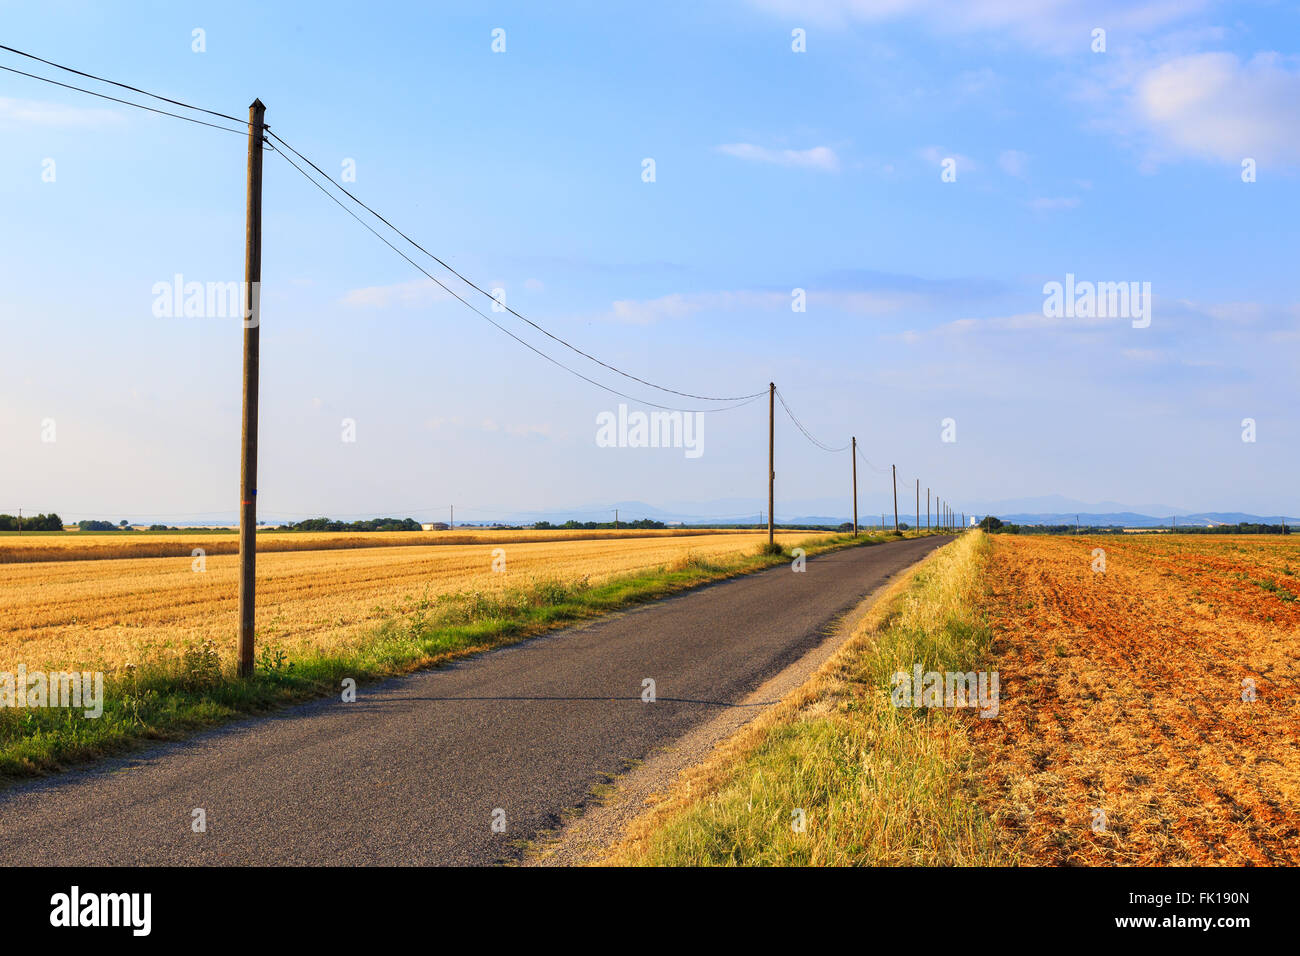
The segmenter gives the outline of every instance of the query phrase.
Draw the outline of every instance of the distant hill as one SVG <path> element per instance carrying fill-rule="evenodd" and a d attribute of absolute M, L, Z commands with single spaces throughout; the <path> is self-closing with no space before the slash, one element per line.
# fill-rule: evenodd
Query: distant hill
<path fill-rule="evenodd" d="M 1071 525 L 1077 522 L 1083 526 L 1108 527 L 1159 527 L 1182 526 L 1210 527 L 1226 524 L 1250 523 L 1255 524 L 1286 524 L 1300 526 L 1300 518 L 1283 516 L 1262 516 L 1236 512 L 1187 514 L 1156 516 L 1125 511 L 1108 513 L 992 513 L 1006 523 L 1029 525 Z"/>

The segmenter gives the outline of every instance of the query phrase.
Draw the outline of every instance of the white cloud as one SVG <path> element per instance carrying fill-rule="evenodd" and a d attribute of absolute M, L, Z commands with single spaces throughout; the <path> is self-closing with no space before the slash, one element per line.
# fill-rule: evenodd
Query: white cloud
<path fill-rule="evenodd" d="M 1029 206 L 1033 211 L 1043 213 L 1075 208 L 1079 206 L 1081 201 L 1076 197 L 1039 197 L 1030 201 Z"/>
<path fill-rule="evenodd" d="M 384 286 L 373 286 L 351 290 L 344 295 L 342 303 L 352 306 L 374 308 L 383 308 L 393 305 L 413 306 L 426 305 L 434 301 L 437 293 L 443 293 L 433 282 L 424 279 Z"/>
<path fill-rule="evenodd" d="M 4 98 L 0 97 L 0 121 L 52 127 L 67 127 L 71 128 L 102 127 L 122 122 L 122 114 L 112 110 L 88 108 L 75 108 L 56 103 L 31 100 Z"/>
<path fill-rule="evenodd" d="M 1029 158 L 1027 154 L 1018 150 L 1010 149 L 1004 151 L 999 155 L 998 162 L 999 167 L 1008 175 L 1019 178 L 1023 176 Z"/>
<path fill-rule="evenodd" d="M 962 154 L 943 150 L 935 146 L 926 146 L 919 150 L 918 154 L 926 163 L 938 166 L 942 165 L 945 160 L 950 159 L 954 160 L 955 168 L 957 173 L 967 173 L 975 170 L 978 166 L 973 160 Z"/>
<path fill-rule="evenodd" d="M 773 312 L 790 312 L 793 293 L 777 291 L 736 290 L 693 293 L 676 293 L 648 300 L 619 300 L 612 303 L 611 311 L 604 316 L 605 320 L 630 324 L 650 324 L 664 320 L 687 318 L 702 312 L 734 311 L 738 309 Z M 926 299 L 922 294 L 903 291 L 870 291 L 820 290 L 806 289 L 807 308 L 811 312 L 822 309 L 862 315 L 886 315 L 917 307 Z"/>
<path fill-rule="evenodd" d="M 747 143 L 717 145 L 716 150 L 727 155 L 744 160 L 793 167 L 808 168 L 831 172 L 839 171 L 839 160 L 834 150 L 826 146 L 819 146 L 804 150 L 782 149 L 775 150 Z"/>
<path fill-rule="evenodd" d="M 1263 52 L 1244 63 L 1231 53 L 1203 53 L 1178 57 L 1147 71 L 1136 82 L 1135 105 L 1140 117 L 1167 147 L 1236 164 L 1248 156 L 1262 162 L 1300 163 L 1300 70 L 1295 59 Z"/>
<path fill-rule="evenodd" d="M 1112 38 L 1140 36 L 1176 23 L 1208 5 L 1208 0 L 1000 0 L 750 0 L 753 5 L 779 16 L 837 28 L 856 22 L 876 23 L 891 20 L 916 19 L 937 33 L 983 32 L 1014 38 L 1027 45 L 1058 53 L 1088 51 L 1093 27 L 1104 27 Z"/>

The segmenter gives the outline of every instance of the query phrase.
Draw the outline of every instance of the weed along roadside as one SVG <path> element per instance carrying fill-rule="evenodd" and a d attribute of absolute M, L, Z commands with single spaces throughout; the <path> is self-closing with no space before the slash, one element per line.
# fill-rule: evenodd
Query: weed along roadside
<path fill-rule="evenodd" d="M 723 745 L 702 764 L 683 773 L 600 862 L 607 865 L 981 865 L 1016 862 L 998 842 L 995 828 L 972 795 L 974 758 L 968 723 L 986 718 L 996 705 L 992 681 L 979 670 L 988 659 L 992 634 L 980 610 L 981 578 L 991 549 L 986 535 L 973 531 L 944 546 L 892 585 L 869 610 L 842 647 L 802 686 Z M 919 673 L 920 701 L 900 701 L 903 686 L 910 690 Z"/>
<path fill-rule="evenodd" d="M 411 613 L 394 617 L 360 639 L 333 647 L 290 653 L 270 642 L 261 644 L 252 676 L 237 678 L 230 656 L 212 640 L 194 641 L 174 658 L 150 659 L 116 668 L 106 674 L 102 715 L 92 720 L 69 710 L 0 708 L 0 782 L 12 782 L 127 750 L 151 740 L 172 740 L 240 717 L 265 713 L 293 703 L 347 693 L 348 688 L 434 666 L 701 585 L 839 549 L 880 544 L 896 536 L 839 535 L 810 539 L 776 553 L 756 553 L 707 559 L 687 554 L 656 568 L 592 583 L 586 578 L 537 577 L 523 585 L 493 592 L 461 591 L 419 601 Z"/>

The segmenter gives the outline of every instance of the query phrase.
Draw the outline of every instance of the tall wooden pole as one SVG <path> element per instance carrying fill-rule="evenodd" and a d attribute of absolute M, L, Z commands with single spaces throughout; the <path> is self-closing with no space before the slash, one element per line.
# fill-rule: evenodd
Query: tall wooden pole
<path fill-rule="evenodd" d="M 769 547 L 774 543 L 774 413 L 775 389 L 774 383 L 770 383 L 769 390 L 769 484 L 768 507 L 768 521 Z"/>
<path fill-rule="evenodd" d="M 899 530 L 898 523 L 897 487 L 896 478 L 896 465 L 891 465 L 891 472 L 893 479 L 894 516 L 894 530 L 896 534 Z"/>
<path fill-rule="evenodd" d="M 856 437 L 852 437 L 851 442 L 851 453 L 853 461 L 852 473 L 853 483 L 853 535 L 856 537 L 858 533 L 858 518 L 857 495 L 856 470 Z"/>
<path fill-rule="evenodd" d="M 916 529 L 918 533 L 920 529 L 919 514 L 919 477 L 916 481 Z"/>
<path fill-rule="evenodd" d="M 930 520 L 931 498 L 931 490 L 927 486 L 927 522 L 926 527 L 927 531 L 930 530 Z"/>
<path fill-rule="evenodd" d="M 239 603 L 240 634 L 238 671 L 241 676 L 252 676 L 254 666 L 256 520 L 260 306 L 262 226 L 263 134 L 265 106 L 258 98 L 250 105 L 247 174 L 246 221 L 245 298 L 242 407 L 239 556 L 240 560 Z"/>

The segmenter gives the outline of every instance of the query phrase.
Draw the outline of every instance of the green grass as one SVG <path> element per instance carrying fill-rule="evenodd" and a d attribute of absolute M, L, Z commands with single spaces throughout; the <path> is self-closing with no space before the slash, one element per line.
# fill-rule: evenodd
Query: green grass
<path fill-rule="evenodd" d="M 144 663 L 123 673 L 106 675 L 104 709 L 100 718 L 85 718 L 83 711 L 58 708 L 0 708 L 0 785 L 135 748 L 148 741 L 176 739 L 244 716 L 260 714 L 297 702 L 340 694 L 343 680 L 351 677 L 358 685 L 432 666 L 710 582 L 777 565 L 791 558 L 788 549 L 759 553 L 725 561 L 690 558 L 676 564 L 591 585 L 587 581 L 537 580 L 526 586 L 499 593 L 465 592 L 422 601 L 413 614 L 390 620 L 353 647 L 290 658 L 270 641 L 259 641 L 260 654 L 254 676 L 244 679 L 234 675 L 234 662 L 212 642 L 191 646 L 179 661 Z M 882 543 L 886 537 L 840 535 L 801 544 L 809 556 L 849 547 Z"/>
<path fill-rule="evenodd" d="M 981 865 L 1010 862 L 975 797 L 975 755 L 963 728 L 974 715 L 950 710 L 895 708 L 890 700 L 891 676 L 921 662 L 923 670 L 974 671 L 988 656 L 992 633 L 977 608 L 981 571 L 989 550 L 987 535 L 970 534 L 934 554 L 897 598 L 884 608 L 877 624 L 856 634 L 800 694 L 702 768 L 689 787 L 670 797 L 661 815 L 648 817 L 631 840 L 616 849 L 605 863 L 666 866 L 735 865 Z"/>

